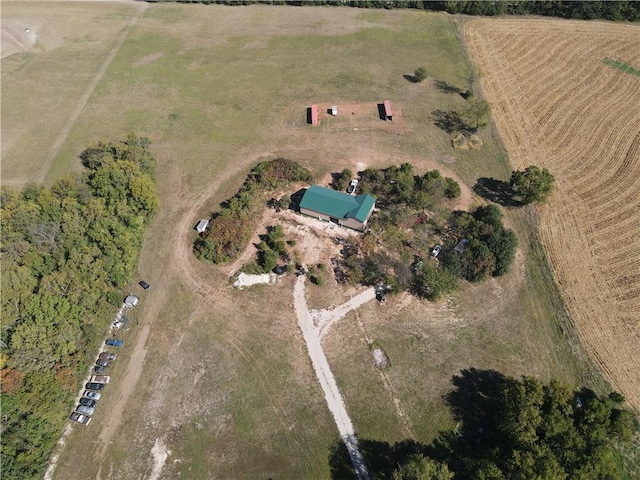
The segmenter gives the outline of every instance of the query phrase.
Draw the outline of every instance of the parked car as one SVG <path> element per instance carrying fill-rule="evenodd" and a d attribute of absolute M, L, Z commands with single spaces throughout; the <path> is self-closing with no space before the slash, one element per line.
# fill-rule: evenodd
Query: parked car
<path fill-rule="evenodd" d="M 106 384 L 94 382 L 90 382 L 85 385 L 85 389 L 98 391 L 100 390 L 103 390 Z"/>
<path fill-rule="evenodd" d="M 96 366 L 100 367 L 104 367 L 106 368 L 110 367 L 112 362 L 108 360 L 100 360 L 100 359 L 96 361 Z"/>
<path fill-rule="evenodd" d="M 102 366 L 94 366 L 93 371 L 93 373 L 100 375 L 104 374 L 106 372 L 106 368 Z"/>
<path fill-rule="evenodd" d="M 355 192 L 357 188 L 358 183 L 358 179 L 352 179 L 349 184 L 347 188 L 347 193 L 351 194 L 355 194 Z"/>
<path fill-rule="evenodd" d="M 101 397 L 101 393 L 93 391 L 87 390 L 85 390 L 83 394 L 84 397 L 98 401 Z"/>
<path fill-rule="evenodd" d="M 93 407 L 81 406 L 81 405 L 76 408 L 76 411 L 82 414 L 91 416 L 92 415 L 94 414 L 94 409 Z"/>
<path fill-rule="evenodd" d="M 116 358 L 116 354 L 109 352 L 103 352 L 99 355 L 98 359 L 102 361 L 103 360 L 110 361 L 114 361 Z"/>
<path fill-rule="evenodd" d="M 139 284 L 143 289 L 148 290 L 150 289 L 150 285 L 145 281 L 140 281 Z"/>
<path fill-rule="evenodd" d="M 90 423 L 91 419 L 89 416 L 81 414 L 82 413 L 77 412 L 73 412 L 70 417 L 70 420 L 80 423 L 84 425 L 88 425 Z"/>
<path fill-rule="evenodd" d="M 91 378 L 91 382 L 104 384 L 108 384 L 110 380 L 110 376 L 102 375 L 93 375 Z"/>
<path fill-rule="evenodd" d="M 105 344 L 109 346 L 120 347 L 122 347 L 123 343 L 123 341 L 118 339 L 114 339 L 110 338 L 105 341 Z"/>
<path fill-rule="evenodd" d="M 79 404 L 83 406 L 90 407 L 95 407 L 95 406 L 97 402 L 94 400 L 87 398 L 84 397 L 79 400 Z"/>
<path fill-rule="evenodd" d="M 438 256 L 441 251 L 442 247 L 440 244 L 436 244 L 431 251 L 431 256 L 435 257 L 434 258 Z"/>

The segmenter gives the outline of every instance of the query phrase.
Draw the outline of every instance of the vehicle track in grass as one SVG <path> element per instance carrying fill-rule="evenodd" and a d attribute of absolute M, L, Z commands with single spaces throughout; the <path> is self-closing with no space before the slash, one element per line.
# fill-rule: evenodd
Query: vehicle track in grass
<path fill-rule="evenodd" d="M 104 76 L 104 75 L 138 21 L 142 14 L 147 9 L 148 4 L 144 2 L 137 2 L 137 13 L 132 17 L 120 36 L 117 42 L 107 56 L 99 69 L 91 79 L 85 91 L 79 99 L 75 109 L 58 135 L 56 139 L 50 148 L 49 153 L 40 168 L 40 172 L 37 179 L 37 183 L 43 183 L 55 159 L 60 152 L 71 131 L 87 105 L 95 89 Z"/>

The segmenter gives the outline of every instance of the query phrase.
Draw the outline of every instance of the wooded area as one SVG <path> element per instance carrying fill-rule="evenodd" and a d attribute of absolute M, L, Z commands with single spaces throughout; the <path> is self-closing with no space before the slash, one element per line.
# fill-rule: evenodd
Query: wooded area
<path fill-rule="evenodd" d="M 473 282 L 480 281 L 489 276 L 501 276 L 507 272 L 515 256 L 517 240 L 513 231 L 503 227 L 501 210 L 494 205 L 478 207 L 472 212 L 452 211 L 449 201 L 460 196 L 461 188 L 454 179 L 442 176 L 438 170 L 427 171 L 422 177 L 416 174 L 411 164 L 405 163 L 399 166 L 391 166 L 384 169 L 367 169 L 360 174 L 360 191 L 375 196 L 378 209 L 371 217 L 369 230 L 358 244 L 346 249 L 342 265 L 346 274 L 344 278 L 350 282 L 368 285 L 387 284 L 390 291 L 408 290 L 421 297 L 434 301 L 443 295 L 457 289 L 461 278 Z M 440 245 L 442 253 L 429 255 L 436 244 Z"/>
<path fill-rule="evenodd" d="M 148 151 L 149 140 L 131 135 L 125 141 L 114 143 L 102 140 L 84 151 L 80 157 L 87 170 L 81 174 L 64 176 L 49 188 L 32 184 L 19 191 L 3 185 L 1 193 L 2 289 L 1 365 L 2 383 L 2 477 L 7 480 L 41 478 L 49 455 L 58 438 L 82 379 L 118 307 L 123 302 L 123 289 L 134 276 L 143 240 L 144 229 L 159 207 L 155 179 L 155 161 Z"/>
<path fill-rule="evenodd" d="M 623 407 L 624 397 L 616 392 L 601 396 L 586 388 L 572 389 L 553 379 L 547 385 L 534 377 L 511 378 L 496 371 L 470 368 L 453 377 L 454 389 L 445 397 L 457 425 L 454 430 L 444 431 L 428 446 L 409 439 L 392 445 L 383 442 L 359 439 L 372 478 L 392 478 L 396 480 L 504 480 L 508 479 L 527 480 L 535 479 L 556 480 L 576 479 L 595 480 L 624 478 L 625 461 L 617 452 L 630 442 L 639 428 L 635 415 Z M 332 479 L 346 478 L 351 468 L 345 448 L 340 444 L 331 457 Z"/>

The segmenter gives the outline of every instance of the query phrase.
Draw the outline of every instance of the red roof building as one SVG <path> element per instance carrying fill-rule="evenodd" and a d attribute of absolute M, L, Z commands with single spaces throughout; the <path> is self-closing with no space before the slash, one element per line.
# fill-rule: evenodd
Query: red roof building
<path fill-rule="evenodd" d="M 311 109 L 311 124 L 314 125 L 318 125 L 318 111 L 317 106 L 316 104 L 312 104 Z"/>
<path fill-rule="evenodd" d="M 383 103 L 384 106 L 385 120 L 389 120 L 392 121 L 393 119 L 393 114 L 391 108 L 390 101 L 386 99 Z"/>

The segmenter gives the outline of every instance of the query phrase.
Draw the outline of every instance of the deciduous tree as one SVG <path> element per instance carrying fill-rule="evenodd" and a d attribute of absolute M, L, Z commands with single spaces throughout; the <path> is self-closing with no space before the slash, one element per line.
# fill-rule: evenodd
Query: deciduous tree
<path fill-rule="evenodd" d="M 540 203 L 546 200 L 553 190 L 555 179 L 553 175 L 545 168 L 540 169 L 538 166 L 530 166 L 522 171 L 515 170 L 512 174 L 510 180 L 510 186 L 515 196 L 519 197 L 522 203 L 527 204 L 535 202 Z"/>

